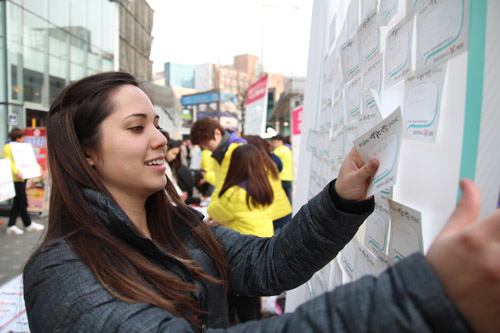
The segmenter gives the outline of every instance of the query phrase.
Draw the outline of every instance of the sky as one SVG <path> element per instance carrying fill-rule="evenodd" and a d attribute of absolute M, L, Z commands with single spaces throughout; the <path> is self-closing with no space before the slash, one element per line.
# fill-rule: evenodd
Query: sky
<path fill-rule="evenodd" d="M 307 61 L 309 46 L 309 38 L 313 0 L 184 0 L 180 1 L 170 0 L 146 0 L 154 11 L 153 36 L 151 55 L 154 73 L 161 72 L 166 61 L 192 65 L 211 63 L 218 65 L 228 65 L 233 63 L 233 56 L 241 54 L 253 54 L 263 58 L 264 70 L 289 76 L 305 76 L 307 68 Z"/>

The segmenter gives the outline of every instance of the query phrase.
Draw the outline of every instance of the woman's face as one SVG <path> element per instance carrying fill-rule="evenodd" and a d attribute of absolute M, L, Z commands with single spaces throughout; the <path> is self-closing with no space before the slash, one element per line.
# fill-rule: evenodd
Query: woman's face
<path fill-rule="evenodd" d="M 165 187 L 166 183 L 165 172 L 165 153 L 167 140 L 158 129 L 159 125 L 159 118 L 154 109 L 151 102 L 142 90 L 132 85 L 123 85 L 111 97 L 112 112 L 100 125 L 100 140 L 98 147 L 87 152 L 89 162 L 95 169 L 107 189 L 119 203 L 121 198 L 126 200 L 134 198 L 144 199 Z"/>
<path fill-rule="evenodd" d="M 166 158 L 167 162 L 171 162 L 171 161 L 175 160 L 180 151 L 180 149 L 178 146 L 167 151 L 166 156 Z"/>

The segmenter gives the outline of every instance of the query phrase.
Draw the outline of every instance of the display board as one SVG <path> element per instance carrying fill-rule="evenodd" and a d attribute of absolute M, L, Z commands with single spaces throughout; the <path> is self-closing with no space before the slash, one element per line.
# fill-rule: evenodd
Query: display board
<path fill-rule="evenodd" d="M 499 86 L 498 47 L 494 47 L 498 30 L 493 27 L 500 17 L 500 6 L 494 1 L 444 0 L 314 0 L 302 127 L 302 135 L 296 188 L 308 190 L 295 191 L 293 206 L 295 212 L 337 175 L 344 157 L 354 145 L 366 158 L 377 157 L 382 163 L 372 185 L 376 203 L 375 211 L 365 222 L 356 236 L 331 263 L 315 274 L 307 284 L 287 293 L 286 312 L 290 312 L 307 299 L 368 274 L 376 275 L 415 251 L 425 253 L 453 210 L 459 197 L 458 184 L 460 178 L 466 177 L 474 180 L 483 195 L 482 217 L 498 207 L 500 186 L 498 138 L 493 134 L 500 123 L 495 103 L 499 99 L 492 89 Z"/>

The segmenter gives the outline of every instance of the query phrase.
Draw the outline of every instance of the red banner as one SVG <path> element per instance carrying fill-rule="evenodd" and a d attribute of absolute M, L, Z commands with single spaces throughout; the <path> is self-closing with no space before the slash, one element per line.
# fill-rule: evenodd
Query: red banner
<path fill-rule="evenodd" d="M 267 82 L 268 76 L 266 75 L 250 85 L 247 91 L 247 95 L 246 104 L 250 104 L 260 99 L 265 97 L 267 93 Z"/>
<path fill-rule="evenodd" d="M 292 135 L 300 135 L 301 133 L 302 122 L 303 112 L 303 107 L 299 107 L 299 108 L 292 110 Z"/>
<path fill-rule="evenodd" d="M 47 155 L 46 132 L 46 128 L 42 127 L 38 128 L 27 128 L 24 130 L 25 136 L 25 142 L 31 144 L 35 153 L 36 159 L 38 163 L 42 168 L 43 171 L 46 171 L 47 161 Z"/>

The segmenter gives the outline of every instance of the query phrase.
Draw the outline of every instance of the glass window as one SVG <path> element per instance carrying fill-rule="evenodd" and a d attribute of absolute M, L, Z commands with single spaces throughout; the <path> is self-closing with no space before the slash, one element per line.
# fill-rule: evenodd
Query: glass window
<path fill-rule="evenodd" d="M 9 2 L 4 2 L 6 6 L 7 17 L 10 17 L 7 21 L 7 31 L 9 32 L 7 36 L 7 50 L 8 54 L 7 75 L 7 82 L 9 90 L 8 100 L 21 103 L 22 101 L 22 41 L 23 37 L 22 32 L 22 9 L 16 5 Z"/>
<path fill-rule="evenodd" d="M 48 18 L 47 13 L 47 0 L 24 0 L 23 3 L 24 8 L 31 11 L 31 12 L 36 14 L 46 19 Z"/>
<path fill-rule="evenodd" d="M 24 11 L 23 50 L 23 76 L 24 100 L 27 101 L 41 104 L 43 99 L 41 95 L 45 92 L 43 88 L 49 83 L 44 81 L 45 66 L 47 62 L 46 55 L 46 48 L 48 37 L 48 27 L 47 23 L 31 13 Z"/>
<path fill-rule="evenodd" d="M 102 48 L 106 54 L 114 55 L 115 47 L 115 3 L 107 1 L 103 1 L 102 14 Z"/>
<path fill-rule="evenodd" d="M 5 88 L 7 84 L 6 82 L 5 63 L 5 49 L 6 43 L 5 32 L 4 27 L 5 29 L 5 11 L 4 13 L 5 2 L 0 2 L 0 102 L 6 102 Z M 3 110 L 0 114 L 0 119 L 6 119 Z M 0 138 L 4 138 L 1 132 L 3 129 L 3 125 L 0 128 Z"/>
<path fill-rule="evenodd" d="M 88 69 L 93 71 L 94 72 L 100 72 L 101 70 L 101 58 L 99 54 L 92 52 L 88 52 L 88 61 L 87 65 Z"/>
<path fill-rule="evenodd" d="M 71 0 L 70 5 L 70 17 L 71 27 L 73 28 L 86 29 L 87 18 L 87 0 Z"/>
<path fill-rule="evenodd" d="M 114 58 L 112 54 L 110 55 L 104 55 L 102 61 L 102 71 L 104 72 L 109 71 L 113 71 L 114 69 Z"/>
<path fill-rule="evenodd" d="M 50 95 L 50 104 L 52 104 L 52 103 L 65 86 L 66 85 L 66 81 L 62 78 L 50 75 L 49 81 L 50 87 L 49 85 Z"/>
<path fill-rule="evenodd" d="M 69 80 L 69 43 L 70 37 L 68 33 L 58 28 L 51 28 L 49 32 L 49 103 L 51 104 L 61 89 L 61 87 L 64 87 L 67 80 Z"/>
<path fill-rule="evenodd" d="M 49 54 L 55 56 L 65 59 L 69 59 L 69 34 L 63 30 L 58 28 L 52 27 L 49 30 Z"/>
<path fill-rule="evenodd" d="M 54 24 L 65 29 L 68 29 L 70 24 L 69 21 L 70 14 L 69 9 L 69 2 L 66 0 L 49 0 L 49 21 Z"/>
<path fill-rule="evenodd" d="M 106 1 L 100 1 L 96 3 L 96 1 L 89 1 L 87 9 L 87 26 L 90 32 L 90 42 L 93 46 L 97 46 L 98 48 L 102 48 L 102 20 L 108 18 L 103 16 L 101 3 Z"/>
<path fill-rule="evenodd" d="M 80 79 L 85 76 L 86 72 L 84 67 L 78 64 L 72 63 L 70 63 L 70 81 L 76 81 Z"/>
<path fill-rule="evenodd" d="M 83 41 L 80 39 L 73 37 L 71 37 L 70 48 L 70 61 L 73 63 L 86 66 L 86 52 L 88 48 L 88 44 L 87 44 Z"/>

